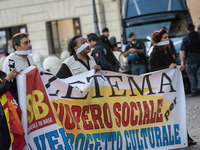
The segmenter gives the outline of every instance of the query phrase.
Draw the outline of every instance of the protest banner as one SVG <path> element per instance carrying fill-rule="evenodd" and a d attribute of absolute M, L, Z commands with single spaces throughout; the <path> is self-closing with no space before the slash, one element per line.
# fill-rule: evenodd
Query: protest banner
<path fill-rule="evenodd" d="M 138 76 L 135 76 L 107 71 L 99 71 L 95 74 L 93 70 L 65 79 L 59 79 L 44 70 L 32 67 L 25 70 L 22 74 L 26 75 L 27 94 L 26 98 L 27 106 L 27 119 L 28 125 L 27 130 L 29 146 L 33 149 L 105 149 L 112 149 L 116 150 L 121 149 L 131 149 L 135 150 L 144 149 L 169 149 L 187 147 L 186 112 L 185 97 L 181 73 L 178 69 L 167 69 Z"/>

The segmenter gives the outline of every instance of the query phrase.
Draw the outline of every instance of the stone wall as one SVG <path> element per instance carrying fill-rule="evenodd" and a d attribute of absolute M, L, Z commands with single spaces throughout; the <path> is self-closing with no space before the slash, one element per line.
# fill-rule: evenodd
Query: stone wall
<path fill-rule="evenodd" d="M 198 25 L 200 24 L 199 20 L 200 16 L 200 1 L 198 0 L 187 0 L 187 5 L 192 18 L 193 22 L 195 26 L 195 30 L 197 30 Z"/>
<path fill-rule="evenodd" d="M 55 20 L 76 18 L 80 18 L 81 30 L 83 36 L 85 36 L 89 33 L 94 32 L 93 13 L 92 0 L 8 0 L 6 1 L 0 1 L 0 29 L 14 26 L 23 25 L 27 25 L 27 29 L 33 46 L 33 54 L 39 54 L 44 57 L 49 55 L 47 37 L 46 26 L 46 22 Z M 100 34 L 103 27 L 102 21 L 103 23 L 102 16 L 102 3 L 104 6 L 106 22 L 106 26 L 110 29 L 110 35 L 115 36 L 119 42 L 120 38 L 120 17 L 119 0 L 96 0 L 96 5 L 99 23 Z"/>

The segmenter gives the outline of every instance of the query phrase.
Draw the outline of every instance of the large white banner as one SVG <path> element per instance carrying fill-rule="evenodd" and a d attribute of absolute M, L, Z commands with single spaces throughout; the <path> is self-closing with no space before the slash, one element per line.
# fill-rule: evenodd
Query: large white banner
<path fill-rule="evenodd" d="M 181 72 L 177 69 L 167 69 L 139 76 L 135 76 L 107 71 L 100 71 L 95 74 L 93 70 L 65 79 L 59 79 L 44 70 L 31 67 L 20 73 L 26 76 L 26 98 L 19 101 L 26 101 L 28 108 L 23 107 L 23 113 L 27 112 L 27 141 L 29 146 L 33 149 L 99 149 L 112 149 L 116 150 L 129 149 L 135 150 L 144 149 L 153 149 L 160 150 L 187 147 L 186 113 L 185 96 Z"/>

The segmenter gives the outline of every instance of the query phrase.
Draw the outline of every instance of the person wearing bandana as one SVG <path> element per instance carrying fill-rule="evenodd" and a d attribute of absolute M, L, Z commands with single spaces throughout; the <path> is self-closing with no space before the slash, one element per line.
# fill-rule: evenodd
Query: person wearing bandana
<path fill-rule="evenodd" d="M 129 62 L 130 66 L 131 74 L 134 75 L 138 75 L 143 74 L 147 72 L 146 61 L 146 55 L 144 42 L 137 40 L 136 35 L 134 32 L 131 32 L 128 37 L 129 37 L 130 42 L 129 43 L 126 47 L 124 53 L 123 52 L 124 57 L 128 57 Z"/>
<path fill-rule="evenodd" d="M 87 71 L 94 69 L 95 71 L 96 72 L 102 68 L 98 65 L 96 65 L 96 63 L 93 57 L 88 55 L 88 54 L 90 51 L 89 45 L 87 42 L 86 38 L 78 35 L 76 36 L 75 36 L 69 41 L 68 46 L 68 50 L 70 53 L 70 57 L 65 60 L 62 64 L 60 69 L 56 75 L 57 77 L 62 79 L 67 78 L 74 75 Z"/>
<path fill-rule="evenodd" d="M 151 41 L 152 41 L 154 46 L 149 59 L 149 67 L 150 71 L 155 71 L 168 68 L 176 68 L 177 66 L 176 62 L 172 55 L 170 47 L 170 44 L 167 31 L 163 28 L 158 31 L 155 31 L 151 36 Z M 188 145 L 195 145 L 198 143 L 191 138 L 189 134 L 187 134 L 188 138 Z M 184 70 L 183 69 L 182 65 L 180 68 L 180 71 Z"/>
<path fill-rule="evenodd" d="M 151 39 L 153 43 L 153 47 L 154 46 L 149 58 L 149 71 L 155 71 L 168 68 L 176 68 L 177 66 L 176 62 L 172 55 L 171 50 L 170 44 L 167 31 L 163 28 L 158 31 L 156 31 L 152 34 Z"/>
<path fill-rule="evenodd" d="M 14 51 L 14 53 L 12 53 L 8 56 L 6 58 L 3 64 L 3 71 L 6 73 L 10 72 L 12 69 L 16 68 L 16 72 L 17 70 L 19 72 L 32 65 L 34 65 L 34 62 L 32 56 L 29 54 L 32 54 L 32 46 L 29 37 L 30 36 L 26 33 L 16 33 L 12 38 L 12 43 Z M 17 101 L 18 103 L 17 88 L 16 79 L 13 79 L 12 86 L 11 85 L 13 93 L 11 92 L 13 96 Z"/>

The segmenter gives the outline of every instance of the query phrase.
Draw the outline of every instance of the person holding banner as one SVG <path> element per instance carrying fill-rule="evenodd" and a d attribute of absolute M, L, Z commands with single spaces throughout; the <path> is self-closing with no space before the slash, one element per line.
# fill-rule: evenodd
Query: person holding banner
<path fill-rule="evenodd" d="M 158 31 L 156 31 L 151 35 L 151 39 L 154 45 L 153 50 L 149 58 L 149 71 L 157 71 L 162 69 L 171 68 L 176 68 L 177 66 L 176 62 L 172 55 L 171 50 L 170 44 L 167 31 L 163 28 Z M 194 145 L 198 144 L 188 135 L 188 145 Z M 181 72 L 183 69 L 181 65 L 180 70 Z"/>
<path fill-rule="evenodd" d="M 8 150 L 9 149 L 11 144 L 11 140 L 9 131 L 6 117 L 4 111 L 5 106 L 3 106 L 2 101 L 0 101 L 0 125 L 1 123 L 0 128 L 0 149 Z M 3 97 L 1 96 L 4 94 L 10 89 L 11 85 L 11 80 L 15 78 L 19 73 L 20 72 L 17 72 L 15 68 L 6 75 L 6 73 L 0 70 L 0 100 L 2 100 Z"/>
<path fill-rule="evenodd" d="M 19 72 L 17 72 L 15 68 L 12 70 L 6 75 L 6 73 L 0 70 L 0 78 L 2 81 L 2 83 L 0 85 L 0 96 L 1 96 L 7 91 L 8 91 L 11 86 L 11 82 L 10 81 L 16 77 Z"/>
<path fill-rule="evenodd" d="M 32 56 L 29 54 L 32 54 L 32 46 L 29 37 L 30 36 L 26 33 L 16 33 L 12 38 L 12 42 L 13 48 L 15 52 L 10 54 L 5 60 L 3 64 L 3 70 L 6 74 L 14 68 L 16 68 L 17 72 L 18 70 L 19 72 L 32 65 L 34 65 L 34 62 Z M 17 89 L 16 80 L 15 78 L 12 83 L 12 89 L 13 93 L 12 93 L 14 98 L 18 101 Z"/>
<path fill-rule="evenodd" d="M 68 46 L 68 51 L 70 52 L 70 56 L 72 57 L 67 58 L 62 64 L 61 68 L 60 69 L 56 75 L 57 77 L 62 79 L 67 78 L 74 75 L 90 70 L 94 69 L 96 73 L 96 71 L 101 70 L 101 68 L 98 64 L 97 66 L 96 63 L 93 57 L 89 56 L 88 54 L 90 51 L 89 45 L 87 42 L 86 38 L 83 37 L 79 35 L 75 36 L 69 41 Z"/>
<path fill-rule="evenodd" d="M 149 70 L 152 71 L 156 71 L 161 69 L 170 68 L 175 68 L 177 67 L 176 62 L 173 57 L 171 53 L 171 49 L 170 48 L 168 34 L 166 30 L 162 28 L 158 31 L 156 31 L 152 34 L 151 38 L 154 46 L 153 49 L 152 53 L 150 54 L 149 63 Z"/>

